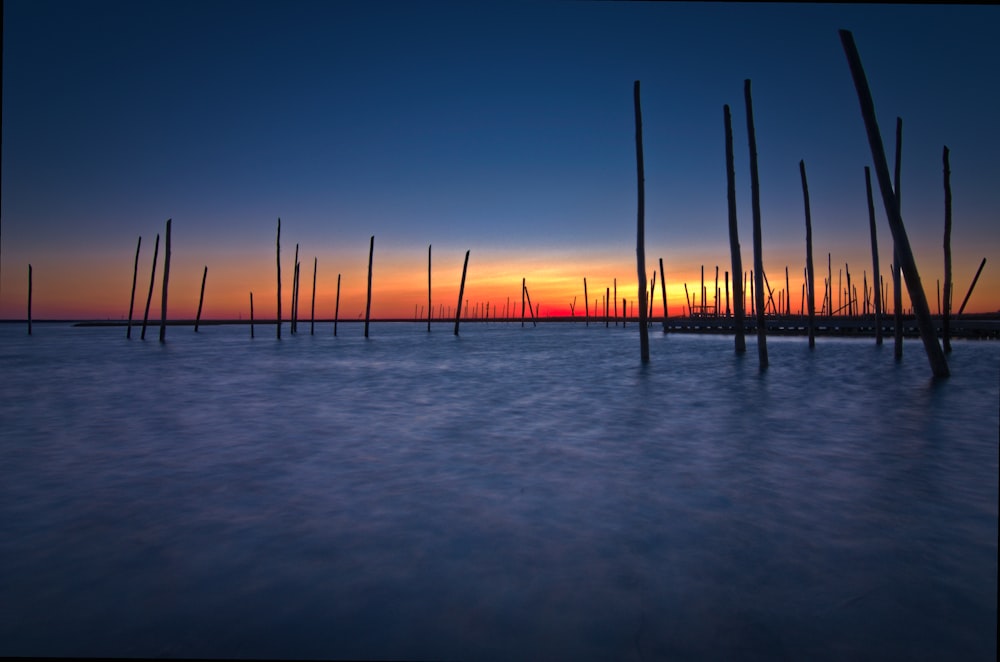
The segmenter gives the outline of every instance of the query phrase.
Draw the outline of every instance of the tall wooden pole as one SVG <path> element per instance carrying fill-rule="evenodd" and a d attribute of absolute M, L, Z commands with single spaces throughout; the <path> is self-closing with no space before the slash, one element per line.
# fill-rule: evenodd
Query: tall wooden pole
<path fill-rule="evenodd" d="M 311 308 L 310 335 L 314 335 L 315 311 L 316 286 L 317 278 L 318 257 L 314 256 L 314 271 L 312 287 Z"/>
<path fill-rule="evenodd" d="M 372 267 L 372 265 L 374 242 L 374 236 L 371 236 L 370 241 L 370 245 L 367 280 L 367 293 L 365 318 L 364 335 L 365 339 L 369 337 L 369 330 L 371 299 Z"/>
<path fill-rule="evenodd" d="M 610 327 L 610 317 L 609 313 L 611 302 L 611 296 L 610 287 L 606 287 L 606 291 L 604 311 L 606 329 Z"/>
<path fill-rule="evenodd" d="M 334 328 L 334 336 L 337 337 L 337 329 L 339 317 L 339 302 L 340 294 L 341 278 L 341 274 L 338 273 L 337 281 L 337 285 L 335 305 Z"/>
<path fill-rule="evenodd" d="M 428 247 L 428 302 L 427 307 L 428 311 L 427 326 L 427 331 L 430 332 L 431 328 L 432 310 L 431 295 L 431 244 Z"/>
<path fill-rule="evenodd" d="M 587 281 L 585 277 L 583 280 L 585 299 L 585 326 L 589 326 L 589 300 L 587 290 Z M 524 280 L 522 283 L 522 326 L 524 326 L 524 317 L 523 313 L 524 301 L 523 289 L 524 285 Z"/>
<path fill-rule="evenodd" d="M 756 309 L 759 367 L 760 371 L 765 371 L 768 366 L 768 359 L 766 343 L 766 327 L 763 290 L 762 247 L 757 150 L 753 118 L 751 90 L 751 81 L 747 78 L 744 82 L 744 94 L 745 98 L 750 161 L 751 193 L 753 221 L 754 267 L 756 283 Z"/>
<path fill-rule="evenodd" d="M 298 258 L 299 248 L 299 244 L 296 243 L 293 265 L 293 269 L 292 298 L 290 314 L 290 330 L 292 334 L 297 333 L 297 317 L 298 307 L 299 285 L 299 270 L 300 266 Z"/>
<path fill-rule="evenodd" d="M 276 252 L 277 272 L 277 306 L 276 327 L 277 339 L 281 340 L 281 277 L 280 254 L 280 218 L 279 216 L 277 227 Z"/>
<path fill-rule="evenodd" d="M 832 284 L 832 254 L 828 252 L 828 277 L 826 281 L 827 314 L 832 317 L 833 313 Z"/>
<path fill-rule="evenodd" d="M 526 283 L 526 279 L 522 277 L 522 289 L 521 291 L 522 295 L 521 318 L 521 327 L 524 328 L 525 324 L 525 303 Z M 586 279 L 584 279 L 585 291 L 586 293 Z M 588 314 L 588 321 L 589 319 L 589 312 Z M 589 320 L 588 325 L 589 327 Z"/>
<path fill-rule="evenodd" d="M 254 315 L 253 298 L 253 294 L 251 290 L 250 295 L 250 324 L 251 338 L 254 339 Z"/>
<path fill-rule="evenodd" d="M 167 314 L 168 288 L 169 271 L 171 252 L 171 218 L 166 221 L 165 244 L 165 251 L 162 290 L 161 305 L 161 322 L 159 334 L 159 340 L 161 343 L 165 342 L 165 337 Z"/>
<path fill-rule="evenodd" d="M 28 286 L 27 309 L 27 331 L 28 335 L 32 335 L 32 305 L 33 283 L 32 266 L 29 262 L 28 269 Z"/>
<path fill-rule="evenodd" d="M 950 174 L 949 151 L 948 146 L 943 147 L 943 169 L 945 210 L 943 247 L 944 253 L 944 289 L 942 323 L 943 349 L 946 353 L 951 351 L 950 334 L 950 323 L 952 276 L 951 249 L 952 214 L 952 197 L 950 183 Z"/>
<path fill-rule="evenodd" d="M 637 184 L 637 264 L 639 312 L 639 327 L 641 363 L 649 363 L 649 350 L 646 303 L 646 280 L 644 237 L 644 172 L 642 138 L 642 129 L 640 95 L 640 83 L 637 79 L 634 83 L 634 105 L 636 134 Z"/>
<path fill-rule="evenodd" d="M 733 279 L 733 286 L 735 325 L 735 353 L 742 353 L 746 352 L 745 335 L 745 286 L 742 287 L 738 276 L 743 273 L 741 250 L 739 241 L 737 220 L 733 136 L 730 107 L 724 104 L 725 145 L 726 157 L 728 215 L 729 233 Z"/>
<path fill-rule="evenodd" d="M 126 336 L 129 340 L 131 336 L 132 319 L 133 315 L 135 291 L 136 287 L 138 262 L 141 244 L 141 236 L 139 236 L 135 257 L 134 266 L 132 288 L 131 287 L 130 303 Z"/>
<path fill-rule="evenodd" d="M 894 290 L 894 356 L 896 360 L 901 360 L 903 352 L 902 294 L 902 282 L 898 242 L 894 241 L 894 256 L 892 269 Z M 893 188 L 895 196 L 897 210 L 901 213 L 901 194 L 900 183 L 901 161 L 902 119 L 897 116 L 896 125 L 896 134 L 894 176 L 894 184 Z"/>
<path fill-rule="evenodd" d="M 865 166 L 866 189 L 872 252 L 873 267 L 874 291 L 875 324 L 876 328 L 876 345 L 881 345 L 883 341 L 883 302 L 881 294 L 881 288 L 878 278 L 880 278 L 878 249 L 874 205 L 871 182 L 870 168 Z"/>
<path fill-rule="evenodd" d="M 806 294 L 808 310 L 808 335 L 810 348 L 815 348 L 815 332 L 814 269 L 812 239 L 811 214 L 807 180 L 804 160 L 800 160 L 800 174 L 804 201 L 806 232 L 806 267 L 807 273 Z"/>
<path fill-rule="evenodd" d="M 194 331 L 198 333 L 198 328 L 200 323 L 200 319 L 203 307 L 203 302 L 205 286 L 207 275 L 207 265 L 204 268 L 200 291 L 199 304 L 197 311 Z"/>
<path fill-rule="evenodd" d="M 663 309 L 663 333 L 667 333 L 667 326 L 668 310 L 665 283 L 663 261 L 662 256 L 659 260 L 661 287 L 661 293 Z"/>
<path fill-rule="evenodd" d="M 905 278 L 921 336 L 934 376 L 940 378 L 949 376 L 949 371 L 945 356 L 937 340 L 927 301 L 920 280 L 919 274 L 901 216 L 896 195 L 891 185 L 886 157 L 876 118 L 873 100 L 857 49 L 850 31 L 840 29 L 840 35 L 856 87 L 872 153 L 875 168 L 894 241 L 898 250 L 902 273 Z"/>
<path fill-rule="evenodd" d="M 143 319 L 143 323 L 141 331 L 141 339 L 144 340 L 147 326 L 150 306 L 154 288 L 155 280 L 156 265 L 158 256 L 159 234 L 157 233 L 154 246 L 154 252 L 151 270 L 151 275 L 144 315 Z"/>
<path fill-rule="evenodd" d="M 464 261 L 457 307 L 456 308 L 456 315 L 454 331 L 454 335 L 458 336 L 461 316 L 461 306 L 464 295 L 464 289 L 467 271 L 467 268 L 470 250 L 467 250 Z M 522 307 L 522 319 L 523 317 L 523 305 Z M 523 287 L 523 280 L 522 282 L 522 289 Z"/>

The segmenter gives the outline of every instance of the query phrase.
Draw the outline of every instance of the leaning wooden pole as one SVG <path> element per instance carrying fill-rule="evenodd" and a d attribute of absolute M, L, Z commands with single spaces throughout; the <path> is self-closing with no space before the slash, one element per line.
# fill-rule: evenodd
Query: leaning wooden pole
<path fill-rule="evenodd" d="M 523 289 L 524 293 L 527 298 L 527 303 L 529 312 L 531 316 L 533 327 L 537 327 L 537 323 L 535 310 L 532 306 L 530 298 L 530 293 L 527 288 L 523 280 Z"/>
<path fill-rule="evenodd" d="M 141 247 L 141 235 L 138 240 L 134 264 L 133 279 L 131 291 L 129 312 L 126 337 L 130 340 L 134 305 L 134 301 L 137 278 L 138 261 Z"/>
<path fill-rule="evenodd" d="M 880 277 L 876 224 L 870 172 L 870 168 L 865 166 L 866 189 L 872 252 L 873 272 L 877 278 Z M 881 294 L 881 287 L 877 281 L 874 285 L 874 296 L 876 345 L 881 345 L 883 341 L 883 302 Z"/>
<path fill-rule="evenodd" d="M 663 333 L 667 333 L 667 328 L 668 310 L 665 283 L 663 262 L 662 258 L 659 258 L 661 292 L 663 311 Z"/>
<path fill-rule="evenodd" d="M 299 285 L 299 276 L 300 264 L 298 258 L 299 248 L 299 244 L 296 243 L 293 265 L 292 300 L 290 314 L 290 330 L 292 334 L 297 333 L 297 317 L 298 307 Z"/>
<path fill-rule="evenodd" d="M 738 275 L 743 272 L 737 222 L 735 176 L 733 137 L 730 107 L 724 104 L 725 143 L 726 155 L 727 189 L 729 233 L 733 279 L 733 306 L 735 318 L 735 353 L 742 353 L 746 352 L 745 333 L 745 308 L 744 304 L 745 296 Z"/>
<path fill-rule="evenodd" d="M 470 250 L 467 250 L 464 260 L 462 275 L 460 283 L 460 289 L 458 299 L 458 304 L 456 307 L 456 316 L 454 330 L 454 335 L 458 337 L 461 317 L 461 307 L 464 295 L 464 290 Z M 522 324 L 523 322 L 523 315 L 524 313 L 522 304 Z M 524 286 L 522 280 L 522 289 Z"/>
<path fill-rule="evenodd" d="M 317 278 L 318 257 L 314 256 L 314 271 L 312 287 L 311 306 L 310 335 L 314 335 L 315 313 L 316 284 Z"/>
<path fill-rule="evenodd" d="M 943 147 L 943 176 L 945 209 L 943 246 L 944 254 L 944 292 L 942 310 L 942 332 L 943 348 L 946 353 L 951 351 L 950 334 L 950 321 L 952 278 L 951 247 L 952 215 L 952 198 L 950 182 L 950 174 L 949 151 L 948 146 Z"/>
<path fill-rule="evenodd" d="M 335 304 L 334 329 L 334 336 L 337 337 L 337 329 L 339 317 L 339 302 L 340 296 L 341 274 L 338 274 L 336 295 Z"/>
<path fill-rule="evenodd" d="M 986 257 L 984 257 L 979 266 L 972 282 L 968 290 L 958 311 L 957 316 L 961 316 L 963 313 L 970 297 L 977 283 L 986 261 Z"/>
<path fill-rule="evenodd" d="M 253 294 L 251 290 L 250 295 L 250 326 L 251 338 L 254 339 L 254 315 L 253 298 Z"/>
<path fill-rule="evenodd" d="M 639 316 L 639 327 L 641 362 L 645 364 L 649 362 L 649 347 L 647 323 L 646 298 L 646 280 L 644 237 L 644 173 L 642 139 L 642 129 L 640 95 L 640 81 L 636 80 L 634 84 L 634 97 L 636 156 L 637 162 L 637 261 Z"/>
<path fill-rule="evenodd" d="M 894 241 L 898 249 L 898 256 L 917 320 L 919 330 L 934 377 L 948 377 L 949 371 L 945 356 L 937 340 L 926 297 L 921 284 L 919 274 L 901 216 L 895 193 L 891 185 L 887 161 L 877 123 L 873 100 L 857 49 L 850 31 L 840 29 L 840 35 L 857 91 L 872 153 L 875 170 Z"/>
<path fill-rule="evenodd" d="M 276 325 L 277 339 L 281 340 L 281 274 L 280 251 L 280 218 L 279 216 L 277 227 L 276 252 L 277 270 L 277 308 Z"/>
<path fill-rule="evenodd" d="M 155 239 L 153 260 L 152 262 L 150 282 L 148 291 L 143 320 L 140 338 L 144 340 L 146 331 L 149 313 L 155 282 L 156 265 L 158 256 L 159 234 L 157 234 Z"/>
<path fill-rule="evenodd" d="M 763 284 L 762 248 L 757 151 L 752 109 L 751 80 L 747 78 L 744 82 L 744 90 L 750 158 L 751 195 L 752 201 L 754 266 L 756 285 L 756 311 L 759 365 L 760 371 L 765 371 L 768 366 L 768 359 L 766 343 L 766 329 Z"/>
<path fill-rule="evenodd" d="M 585 277 L 583 280 L 584 289 L 585 307 L 585 326 L 589 326 L 589 302 L 587 290 L 587 281 Z M 523 313 L 524 299 L 522 294 L 522 327 L 523 325 Z M 524 287 L 524 281 L 521 286 Z"/>
<path fill-rule="evenodd" d="M 365 314 L 364 337 L 369 338 L 369 329 L 371 302 L 372 265 L 374 242 L 374 236 L 371 236 L 370 241 L 370 246 L 368 267 L 367 284 L 366 310 Z"/>
<path fill-rule="evenodd" d="M 806 253 L 807 280 L 806 287 L 807 291 L 808 321 L 808 336 L 810 349 L 815 347 L 815 333 L 814 270 L 812 237 L 811 214 L 807 180 L 804 160 L 800 160 L 799 164 L 804 203 L 806 232 Z"/>
<path fill-rule="evenodd" d="M 28 269 L 28 285 L 27 308 L 27 331 L 28 335 L 32 335 L 32 305 L 33 283 L 32 265 L 29 262 Z"/>
<path fill-rule="evenodd" d="M 428 312 L 427 325 L 427 332 L 431 331 L 432 308 L 431 297 L 431 244 L 428 247 L 428 301 L 427 308 Z"/>
<path fill-rule="evenodd" d="M 894 331 L 894 356 L 896 360 L 901 360 L 903 352 L 902 292 L 902 281 L 898 243 L 894 240 L 894 254 L 892 270 L 893 275 Z M 893 187 L 897 208 L 900 212 L 901 218 L 901 192 L 900 183 L 902 128 L 902 119 L 898 116 L 896 120 L 894 179 Z"/>
<path fill-rule="evenodd" d="M 162 288 L 161 307 L 161 322 L 159 334 L 159 340 L 161 343 L 165 342 L 165 338 L 167 315 L 168 289 L 169 272 L 171 252 L 171 219 L 166 220 L 165 245 L 165 251 Z"/>
<path fill-rule="evenodd" d="M 202 312 L 205 286 L 207 275 L 207 266 L 204 266 L 203 277 L 201 284 L 199 301 L 199 305 L 197 310 L 196 319 L 194 330 L 197 334 L 199 326 L 201 314 Z"/>

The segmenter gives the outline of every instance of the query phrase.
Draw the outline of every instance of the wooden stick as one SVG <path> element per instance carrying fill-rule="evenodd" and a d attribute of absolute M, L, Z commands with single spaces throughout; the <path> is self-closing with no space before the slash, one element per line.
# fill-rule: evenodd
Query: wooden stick
<path fill-rule="evenodd" d="M 296 242 L 295 255 L 293 265 L 294 266 L 293 275 L 293 285 L 292 302 L 290 314 L 291 333 L 297 333 L 299 290 L 299 282 L 300 264 L 298 258 L 299 248 L 299 244 Z"/>
<path fill-rule="evenodd" d="M 139 236 L 135 257 L 132 286 L 131 290 L 129 311 L 126 338 L 130 339 L 131 335 L 132 319 L 133 315 L 135 291 L 136 287 L 138 262 L 141 244 L 141 236 Z"/>
<path fill-rule="evenodd" d="M 633 92 L 634 102 L 636 135 L 637 185 L 637 254 L 638 298 L 640 303 L 639 318 L 640 351 L 642 364 L 649 363 L 649 345 L 645 303 L 646 299 L 644 228 L 644 175 L 641 110 L 640 99 L 640 82 L 636 79 Z"/>
<path fill-rule="evenodd" d="M 686 281 L 684 285 L 685 294 L 687 302 L 687 305 L 689 313 L 689 317 L 693 316 L 693 312 L 689 293 Z"/>
<path fill-rule="evenodd" d="M 315 313 L 316 283 L 317 277 L 318 257 L 314 256 L 314 271 L 312 288 L 311 305 L 310 335 L 314 335 Z"/>
<path fill-rule="evenodd" d="M 918 325 L 932 371 L 935 377 L 942 378 L 950 375 L 946 359 L 937 339 L 926 298 L 920 280 L 919 274 L 902 219 L 896 194 L 891 186 L 885 153 L 877 123 L 874 106 L 867 80 L 851 32 L 841 29 L 840 35 L 856 87 L 872 153 L 875 168 L 894 241 L 898 249 L 902 272 L 906 280 Z"/>
<path fill-rule="evenodd" d="M 800 160 L 799 167 L 803 193 L 806 230 L 806 269 L 807 273 L 806 284 L 806 300 L 808 307 L 808 335 L 810 348 L 815 348 L 815 331 L 814 272 L 811 219 L 811 209 L 810 205 L 806 172 L 804 160 Z"/>
<path fill-rule="evenodd" d="M 525 278 L 522 278 L 522 290 L 521 323 L 521 327 L 524 328 L 525 324 L 525 293 L 526 291 Z M 586 279 L 584 279 L 585 295 L 586 299 Z M 588 325 L 589 327 L 589 311 L 588 314 Z"/>
<path fill-rule="evenodd" d="M 254 339 L 254 315 L 253 298 L 253 294 L 251 290 L 250 295 L 250 324 L 251 338 Z"/>
<path fill-rule="evenodd" d="M 667 297 L 665 287 L 665 283 L 663 261 L 662 256 L 659 260 L 661 287 L 661 293 L 663 309 L 663 333 L 667 333 L 667 322 L 668 314 Z"/>
<path fill-rule="evenodd" d="M 203 277 L 201 285 L 199 301 L 199 305 L 197 310 L 196 319 L 194 330 L 197 334 L 200 321 L 201 314 L 202 312 L 205 284 L 207 276 L 207 266 L 204 266 Z"/>
<path fill-rule="evenodd" d="M 533 326 L 537 326 L 536 315 L 535 309 L 533 309 L 531 304 L 530 293 L 525 285 L 523 283 L 524 293 L 527 298 L 527 301 L 529 312 L 531 315 Z M 597 312 L 595 306 L 595 313 Z M 523 309 L 522 312 L 523 315 Z"/>
<path fill-rule="evenodd" d="M 868 208 L 873 267 L 873 274 L 879 275 L 879 261 L 875 215 L 870 172 L 870 168 L 865 166 L 866 191 Z M 881 345 L 883 341 L 883 309 L 882 288 L 879 282 L 874 282 L 874 306 L 876 333 L 876 345 Z"/>
<path fill-rule="evenodd" d="M 622 321 L 622 325 L 624 329 L 627 322 L 627 317 L 626 298 L 622 297 L 622 315 L 623 313 Z"/>
<path fill-rule="evenodd" d="M 454 335 L 459 336 L 459 327 L 461 316 L 461 306 L 464 295 L 464 289 L 470 250 L 467 250 L 464 261 L 457 307 L 456 308 L 456 316 L 454 330 Z M 523 308 L 522 310 L 522 318 L 523 316 Z"/>
<path fill-rule="evenodd" d="M 168 289 L 169 270 L 171 253 L 171 219 L 168 219 L 166 223 L 165 250 L 161 305 L 161 322 L 159 334 L 159 340 L 161 343 L 165 342 L 165 336 L 167 313 Z"/>
<path fill-rule="evenodd" d="M 656 272 L 654 269 L 654 273 L 650 283 L 649 305 L 648 318 L 650 320 L 652 319 L 653 311 L 653 305 L 655 296 Z"/>
<path fill-rule="evenodd" d="M 894 238 L 893 247 L 894 254 L 892 269 L 893 276 L 894 316 L 894 359 L 902 360 L 903 350 L 902 295 L 902 280 L 898 244 Z M 897 209 L 901 215 L 901 190 L 900 183 L 902 128 L 902 119 L 897 117 L 896 126 L 895 162 L 894 169 L 894 190 Z"/>
<path fill-rule="evenodd" d="M 334 324 L 334 336 L 337 337 L 337 329 L 339 317 L 339 303 L 341 284 L 341 276 L 338 272 L 337 283 Z"/>
<path fill-rule="evenodd" d="M 585 277 L 583 280 L 585 299 L 585 326 L 589 326 L 589 300 L 587 290 L 587 282 Z M 524 325 L 524 316 L 523 312 L 524 302 L 524 297 L 523 293 L 524 281 L 522 281 L 522 328 Z"/>
<path fill-rule="evenodd" d="M 157 234 L 154 246 L 154 253 L 151 270 L 150 286 L 149 287 L 145 309 L 141 334 L 141 339 L 144 340 L 153 292 L 155 281 L 156 263 L 157 263 L 159 240 L 159 234 Z"/>
<path fill-rule="evenodd" d="M 726 303 L 725 312 L 725 317 L 727 318 L 731 317 L 730 298 L 729 273 L 728 269 L 724 272 L 725 290 L 725 299 Z"/>
<path fill-rule="evenodd" d="M 975 287 L 986 262 L 986 257 L 984 257 L 981 262 L 962 304 L 959 309 L 957 316 L 961 316 Z"/>
<path fill-rule="evenodd" d="M 750 161 L 751 194 L 753 221 L 754 267 L 756 282 L 756 307 L 759 367 L 759 371 L 765 371 L 768 366 L 768 357 L 766 343 L 766 327 L 764 305 L 763 288 L 762 246 L 759 189 L 759 181 L 757 161 L 757 151 L 753 117 L 751 90 L 751 80 L 747 78 L 744 82 L 744 94 L 745 98 Z"/>
<path fill-rule="evenodd" d="M 609 313 L 611 296 L 610 287 L 606 287 L 606 291 L 604 311 L 606 329 L 610 327 L 610 318 Z"/>
<path fill-rule="evenodd" d="M 370 238 L 370 245 L 367 282 L 367 293 L 365 319 L 364 332 L 364 337 L 369 338 L 369 325 L 370 319 L 371 297 L 372 267 L 374 240 L 373 234 Z M 456 334 L 457 332 L 457 325 L 456 327 Z"/>
<path fill-rule="evenodd" d="M 715 291 L 714 314 L 717 318 L 719 315 L 719 307 L 720 303 L 718 294 L 719 290 L 719 268 L 717 264 L 715 267 Z"/>
<path fill-rule="evenodd" d="M 428 314 L 427 321 L 427 332 L 431 331 L 432 308 L 431 291 L 431 251 L 432 247 L 429 243 L 428 250 L 428 297 L 427 310 Z"/>
<path fill-rule="evenodd" d="M 277 230 L 276 251 L 277 255 L 276 259 L 277 263 L 277 312 L 276 323 L 277 339 L 281 340 L 281 278 L 280 255 L 280 216 L 278 219 Z"/>
<path fill-rule="evenodd" d="M 33 283 L 32 266 L 29 262 L 28 269 L 28 286 L 27 309 L 27 332 L 29 336 L 32 335 L 32 305 Z"/>
<path fill-rule="evenodd" d="M 848 297 L 847 306 L 849 315 L 854 315 L 854 309 L 851 294 L 852 290 L 851 279 L 848 263 L 845 263 L 845 270 L 847 281 L 847 287 Z"/>
<path fill-rule="evenodd" d="M 942 323 L 943 348 L 946 353 L 951 352 L 950 333 L 950 322 L 952 279 L 951 242 L 952 220 L 952 196 L 950 184 L 950 172 L 949 151 L 948 146 L 943 146 L 943 161 L 944 199 L 945 206 L 944 233 L 943 247 L 944 251 L 944 267 L 945 271 L 944 284 L 944 293 Z M 941 302 L 938 309 L 942 309 Z"/>

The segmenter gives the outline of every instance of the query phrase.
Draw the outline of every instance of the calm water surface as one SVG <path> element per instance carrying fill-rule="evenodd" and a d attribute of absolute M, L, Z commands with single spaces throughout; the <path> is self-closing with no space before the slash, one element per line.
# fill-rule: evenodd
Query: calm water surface
<path fill-rule="evenodd" d="M 813 352 L 802 338 L 770 338 L 770 370 L 760 375 L 752 338 L 746 356 L 734 356 L 732 338 L 651 334 L 651 364 L 640 366 L 636 328 L 549 324 L 533 327 L 467 324 L 457 339 L 446 325 L 373 324 L 368 341 L 357 324 L 325 325 L 276 342 L 272 327 L 259 327 L 252 342 L 247 327 L 168 328 L 167 343 L 124 339 L 124 330 L 39 324 L 29 339 L 21 326 L 0 325 L 0 655 L 81 656 L 474 659 L 996 659 L 1000 342 L 954 342 L 951 379 L 934 383 L 920 343 L 909 340 L 901 364 L 871 340 L 819 339 Z"/>

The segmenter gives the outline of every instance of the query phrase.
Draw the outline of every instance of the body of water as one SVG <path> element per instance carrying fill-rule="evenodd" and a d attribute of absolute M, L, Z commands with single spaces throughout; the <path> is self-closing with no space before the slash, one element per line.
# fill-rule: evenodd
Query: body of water
<path fill-rule="evenodd" d="M 259 326 L 253 341 L 246 326 L 169 327 L 166 343 L 124 339 L 124 329 L 37 324 L 30 338 L 21 326 L 0 326 L 0 655 L 285 658 L 506 659 L 931 659 L 996 660 L 997 645 L 998 438 L 1000 434 L 1000 342 L 954 341 L 950 379 L 934 382 L 920 342 L 908 341 L 902 363 L 872 339 L 820 339 L 811 352 L 804 338 L 769 338 L 770 369 L 760 375 L 752 336 L 745 356 L 734 355 L 732 337 L 651 334 L 651 363 L 640 365 L 637 329 L 577 324 L 465 324 L 457 339 L 448 325 L 373 324 L 367 341 L 359 324 L 324 325 L 277 342 L 273 326 Z"/>

